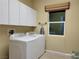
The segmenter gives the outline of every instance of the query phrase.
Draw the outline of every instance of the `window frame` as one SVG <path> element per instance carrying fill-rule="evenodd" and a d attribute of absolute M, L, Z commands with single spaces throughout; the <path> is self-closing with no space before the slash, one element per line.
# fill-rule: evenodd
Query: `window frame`
<path fill-rule="evenodd" d="M 51 12 L 48 12 L 48 36 L 53 36 L 64 37 L 65 35 L 65 29 L 66 17 L 66 10 L 64 11 L 65 13 L 65 21 L 50 21 L 52 22 L 49 21 L 50 17 L 49 19 L 49 13 Z M 62 35 L 50 34 L 49 31 L 50 23 L 64 23 L 64 34 Z"/>

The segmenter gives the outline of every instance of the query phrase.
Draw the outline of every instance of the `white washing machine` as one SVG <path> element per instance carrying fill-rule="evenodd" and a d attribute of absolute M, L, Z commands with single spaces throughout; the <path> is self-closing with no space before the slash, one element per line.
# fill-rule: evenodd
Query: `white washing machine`
<path fill-rule="evenodd" d="M 37 59 L 44 53 L 45 49 L 45 36 L 43 35 L 38 34 L 30 35 L 27 36 L 23 34 L 14 34 L 10 36 L 10 40 L 9 49 L 9 59 Z"/>

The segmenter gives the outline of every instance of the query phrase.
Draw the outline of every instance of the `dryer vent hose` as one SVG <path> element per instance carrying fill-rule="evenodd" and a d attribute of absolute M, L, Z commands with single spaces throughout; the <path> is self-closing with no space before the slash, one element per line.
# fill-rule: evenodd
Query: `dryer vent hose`
<path fill-rule="evenodd" d="M 11 35 L 15 33 L 15 31 L 13 30 L 9 30 L 9 34 Z"/>

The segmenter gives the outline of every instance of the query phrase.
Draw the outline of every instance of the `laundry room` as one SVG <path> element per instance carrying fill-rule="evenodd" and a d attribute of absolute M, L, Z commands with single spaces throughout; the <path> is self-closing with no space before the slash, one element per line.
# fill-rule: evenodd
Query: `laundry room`
<path fill-rule="evenodd" d="M 79 23 L 79 0 L 0 0 L 0 59 L 14 59 L 12 58 L 19 59 L 79 59 L 79 25 L 78 27 Z M 27 51 L 27 53 L 23 53 L 24 51 L 19 49 L 18 51 L 22 51 L 18 53 L 16 48 L 11 47 L 12 51 L 10 51 L 10 42 L 12 42 L 11 39 L 17 35 L 17 34 L 22 34 L 22 36 L 20 35 L 20 38 L 24 38 L 24 39 L 19 41 L 28 41 L 27 43 L 22 43 L 23 44 L 27 44 L 27 46 L 28 46 L 27 50 L 25 47 L 22 49 L 26 49 Z M 31 39 L 28 39 L 31 37 L 34 43 L 35 44 L 31 43 L 28 44 L 28 42 L 30 42 Z M 33 39 L 34 37 L 37 38 L 39 39 L 35 41 L 34 40 L 36 39 Z M 17 40 L 15 39 L 17 42 L 19 39 L 17 36 Z M 28 40 L 24 40 L 26 37 Z M 25 38 L 23 35 L 27 35 L 26 36 Z M 41 39 L 43 39 L 42 40 L 38 40 Z M 17 52 L 12 52 L 15 51 Z M 39 37 L 41 38 L 38 38 Z M 44 39 L 44 42 L 43 40 Z M 29 52 L 30 51 L 32 52 Z"/>

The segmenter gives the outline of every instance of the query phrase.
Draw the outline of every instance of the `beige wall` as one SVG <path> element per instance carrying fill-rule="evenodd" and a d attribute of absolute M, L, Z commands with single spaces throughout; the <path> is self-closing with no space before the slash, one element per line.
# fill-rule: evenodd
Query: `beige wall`
<path fill-rule="evenodd" d="M 18 0 L 25 4 L 31 7 L 32 7 L 32 1 L 34 0 Z"/>
<path fill-rule="evenodd" d="M 39 21 L 40 22 L 43 22 L 41 23 L 47 22 L 47 25 L 44 26 L 46 35 L 46 49 L 49 50 L 61 51 L 65 52 L 69 52 L 69 53 L 73 51 L 79 51 L 79 22 L 78 24 L 79 20 L 79 12 L 78 14 L 79 10 L 79 0 L 35 0 L 33 2 L 33 7 L 38 11 L 37 14 L 37 25 Z M 66 2 L 69 2 L 70 1 L 71 5 L 70 4 L 70 9 L 66 11 L 66 15 L 65 28 L 65 33 L 64 37 L 58 36 L 49 36 L 48 33 L 48 12 L 45 12 L 45 7 L 44 9 L 45 5 L 52 4 L 54 4 Z M 39 32 L 40 26 L 38 25 L 37 29 L 34 31 Z"/>

